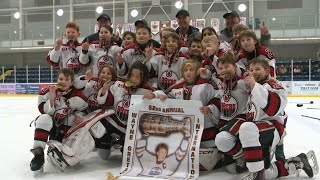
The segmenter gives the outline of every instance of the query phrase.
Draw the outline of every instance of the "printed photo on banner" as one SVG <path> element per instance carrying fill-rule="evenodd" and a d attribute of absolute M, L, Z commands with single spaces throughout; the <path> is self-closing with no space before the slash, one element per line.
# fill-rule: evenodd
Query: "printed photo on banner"
<path fill-rule="evenodd" d="M 205 19 L 196 19 L 196 28 L 198 28 L 200 32 L 201 32 L 204 27 L 205 29 Z"/>
<path fill-rule="evenodd" d="M 171 27 L 176 30 L 178 27 L 179 26 L 177 20 L 171 20 Z"/>
<path fill-rule="evenodd" d="M 216 32 L 219 32 L 220 28 L 219 30 L 220 26 L 220 19 L 218 18 L 212 18 L 211 21 L 211 26 L 214 30 L 215 29 Z"/>
<path fill-rule="evenodd" d="M 170 21 L 160 21 L 160 28 L 170 27 Z"/>
<path fill-rule="evenodd" d="M 199 151 L 200 143 L 203 127 L 203 114 L 199 111 L 194 111 L 202 106 L 201 101 L 194 101 L 176 100 L 168 99 L 164 101 L 157 99 L 150 100 L 142 99 L 142 96 L 132 96 L 129 111 L 129 116 L 128 120 L 122 167 L 119 179 L 134 179 L 134 177 L 149 178 L 186 179 L 196 179 L 199 175 Z"/>
<path fill-rule="evenodd" d="M 155 35 L 159 33 L 160 29 L 160 22 L 158 21 L 151 21 L 151 31 L 153 35 Z"/>

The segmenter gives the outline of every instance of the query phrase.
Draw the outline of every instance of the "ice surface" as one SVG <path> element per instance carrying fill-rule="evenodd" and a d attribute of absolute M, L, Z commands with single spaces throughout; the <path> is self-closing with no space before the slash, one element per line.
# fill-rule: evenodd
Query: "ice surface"
<path fill-rule="evenodd" d="M 114 173 L 118 173 L 121 166 L 121 153 L 115 150 L 108 161 L 103 161 L 97 157 L 96 152 L 92 152 L 88 158 L 75 167 L 67 168 L 62 174 L 46 162 L 44 173 L 40 177 L 34 178 L 32 173 L 29 168 L 29 164 L 33 156 L 29 151 L 32 145 L 33 139 L 34 127 L 29 127 L 30 122 L 39 115 L 37 108 L 37 96 L 27 97 L 19 97 L 0 97 L 0 118 L 2 130 L 0 131 L 1 147 L 0 152 L 2 157 L 0 160 L 0 175 L 2 180 L 18 180 L 22 179 L 27 180 L 31 179 L 56 180 L 68 180 L 72 179 L 83 180 L 104 180 L 106 172 L 110 171 Z M 319 160 L 320 158 L 320 120 L 301 117 L 301 115 L 305 115 L 320 118 L 320 109 L 306 109 L 309 108 L 320 108 L 320 98 L 289 98 L 289 101 L 295 103 L 288 103 L 286 111 L 289 116 L 287 127 L 287 135 L 285 139 L 285 151 L 286 157 L 298 155 L 301 152 L 307 152 L 313 148 Z M 205 180 L 210 179 L 225 180 L 238 179 L 242 176 L 231 175 L 222 169 L 213 172 L 201 173 L 199 179 Z M 302 172 L 300 177 L 291 176 L 283 179 L 304 179 L 308 177 Z M 304 104 L 303 107 L 297 107 L 295 102 L 309 102 L 314 100 L 314 104 Z M 313 178 L 320 180 L 320 176 L 318 175 Z"/>

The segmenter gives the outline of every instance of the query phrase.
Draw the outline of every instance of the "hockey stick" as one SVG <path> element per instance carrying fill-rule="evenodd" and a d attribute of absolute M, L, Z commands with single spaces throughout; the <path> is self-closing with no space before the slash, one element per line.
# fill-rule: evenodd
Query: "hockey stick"
<path fill-rule="evenodd" d="M 302 115 L 300 116 L 305 117 L 313 119 L 320 120 L 320 118 L 313 117 L 309 116 Z"/>
<path fill-rule="evenodd" d="M 289 102 L 289 103 L 302 104 L 314 104 L 314 102 L 312 101 L 308 102 Z"/>

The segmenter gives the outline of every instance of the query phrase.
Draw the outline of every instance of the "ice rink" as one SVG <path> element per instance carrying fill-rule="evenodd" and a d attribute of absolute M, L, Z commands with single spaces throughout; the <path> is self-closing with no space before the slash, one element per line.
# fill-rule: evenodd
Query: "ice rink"
<path fill-rule="evenodd" d="M 39 115 L 37 107 L 37 96 L 0 96 L 0 117 L 2 130 L 0 131 L 1 143 L 1 147 L 0 152 L 2 157 L 0 161 L 0 174 L 2 180 L 27 180 L 31 179 L 58 180 L 69 180 L 73 179 L 80 180 L 105 180 L 105 175 L 107 171 L 118 173 L 121 166 L 121 152 L 114 152 L 108 161 L 101 160 L 97 157 L 96 152 L 92 152 L 88 158 L 75 167 L 67 168 L 62 174 L 54 168 L 48 163 L 45 164 L 44 174 L 36 178 L 33 177 L 33 173 L 30 171 L 29 164 L 33 156 L 30 150 L 33 140 L 34 127 L 29 127 L 30 122 Z M 285 153 L 286 157 L 296 156 L 301 152 L 307 152 L 312 149 L 316 152 L 318 160 L 320 159 L 320 120 L 302 117 L 301 115 L 310 116 L 320 118 L 320 109 L 306 109 L 309 108 L 320 108 L 320 98 L 307 98 L 289 98 L 289 102 L 287 106 L 286 111 L 289 117 L 287 127 L 287 135 L 285 139 Z M 216 171 L 207 173 L 201 173 L 198 179 L 206 180 L 211 179 L 223 180 L 240 179 L 240 176 L 230 175 L 223 168 Z M 291 176 L 282 179 L 306 179 L 307 175 L 302 172 L 300 177 Z M 297 107 L 297 102 L 309 102 L 312 100 L 315 104 L 304 104 L 303 107 Z M 312 179 L 320 179 L 319 174 Z"/>

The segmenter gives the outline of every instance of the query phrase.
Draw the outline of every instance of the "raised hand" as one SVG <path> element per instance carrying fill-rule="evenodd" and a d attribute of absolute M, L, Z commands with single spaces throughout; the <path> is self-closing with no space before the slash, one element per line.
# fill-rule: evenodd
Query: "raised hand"
<path fill-rule="evenodd" d="M 249 88 L 251 90 L 252 90 L 254 86 L 256 81 L 254 77 L 251 72 L 248 72 L 244 73 L 244 78 L 245 76 L 244 81 L 248 89 Z"/>
<path fill-rule="evenodd" d="M 145 54 L 146 58 L 145 62 L 151 61 L 150 60 L 152 57 L 153 48 L 153 44 L 151 44 L 151 45 L 145 48 Z"/>
<path fill-rule="evenodd" d="M 265 22 L 263 20 L 262 25 L 260 28 L 261 35 L 269 35 L 269 31 L 266 25 L 265 26 Z"/>
<path fill-rule="evenodd" d="M 87 71 L 86 72 L 85 76 L 85 80 L 90 80 L 93 76 L 93 68 L 91 65 L 91 68 Z"/>
<path fill-rule="evenodd" d="M 56 39 L 55 46 L 56 47 L 54 47 L 56 51 L 58 51 L 62 45 L 63 43 L 63 35 L 62 38 L 60 38 Z"/>
<path fill-rule="evenodd" d="M 82 43 L 82 50 L 88 51 L 90 45 L 88 41 L 88 40 L 84 43 Z"/>
<path fill-rule="evenodd" d="M 211 113 L 211 109 L 207 106 L 202 106 L 204 107 L 200 107 L 199 109 L 201 113 L 206 114 Z"/>
<path fill-rule="evenodd" d="M 156 97 L 154 93 L 150 92 L 146 94 L 144 94 L 143 99 L 149 99 L 150 100 L 155 98 Z"/>
<path fill-rule="evenodd" d="M 103 95 L 108 91 L 109 87 L 110 84 L 109 84 L 111 80 L 109 80 L 105 82 L 104 83 L 102 87 L 102 95 Z"/>

